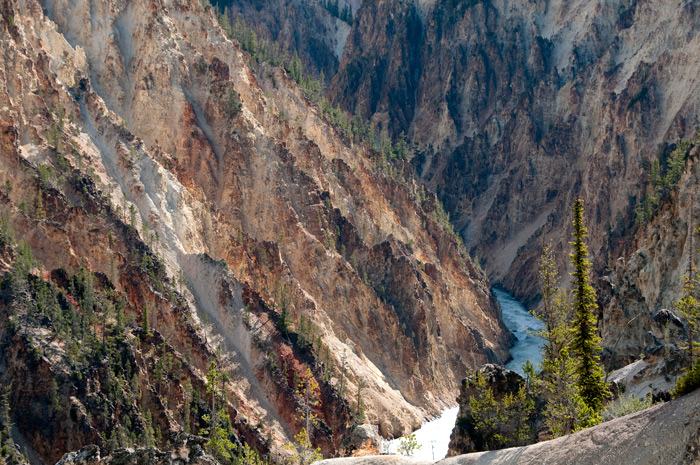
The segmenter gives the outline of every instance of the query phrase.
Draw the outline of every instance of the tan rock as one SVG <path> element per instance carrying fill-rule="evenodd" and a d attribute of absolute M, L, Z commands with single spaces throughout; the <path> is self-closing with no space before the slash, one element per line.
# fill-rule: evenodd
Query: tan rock
<path fill-rule="evenodd" d="M 658 464 L 679 465 L 696 464 L 700 458 L 700 389 L 682 398 L 633 414 L 613 420 L 571 435 L 522 447 L 469 454 L 449 458 L 436 462 L 441 465 L 527 465 L 531 464 L 572 465 L 608 465 L 627 464 L 654 465 Z M 410 459 L 393 456 L 379 456 L 354 459 L 333 459 L 317 462 L 322 465 L 389 465 L 414 463 Z"/>

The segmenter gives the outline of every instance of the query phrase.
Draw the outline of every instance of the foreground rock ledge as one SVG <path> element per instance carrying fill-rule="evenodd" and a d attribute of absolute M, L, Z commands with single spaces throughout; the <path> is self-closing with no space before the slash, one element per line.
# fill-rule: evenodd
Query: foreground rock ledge
<path fill-rule="evenodd" d="M 700 463 L 700 389 L 680 399 L 605 423 L 569 436 L 522 447 L 462 455 L 438 461 L 440 465 L 494 464 L 505 465 L 516 465 L 540 464 L 557 465 L 561 464 L 592 465 L 622 464 L 649 465 L 687 465 Z M 416 465 L 428 463 L 394 456 L 375 456 L 368 457 L 341 459 L 331 459 L 319 462 L 319 465 Z"/>

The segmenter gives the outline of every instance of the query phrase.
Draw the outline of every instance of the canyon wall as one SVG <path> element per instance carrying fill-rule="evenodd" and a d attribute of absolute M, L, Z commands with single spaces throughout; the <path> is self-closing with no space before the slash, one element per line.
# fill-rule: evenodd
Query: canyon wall
<path fill-rule="evenodd" d="M 0 376 L 13 405 L 34 407 L 12 411 L 17 440 L 38 463 L 52 463 L 64 452 L 92 442 L 104 447 L 130 441 L 119 434 L 129 431 L 163 445 L 173 433 L 205 427 L 207 372 L 212 359 L 227 375 L 220 396 L 237 438 L 271 456 L 285 453 L 280 446 L 300 430 L 297 388 L 306 378 L 306 367 L 319 384 L 320 422 L 312 440 L 327 453 L 334 453 L 349 428 L 363 416 L 385 435 L 401 435 L 451 403 L 466 368 L 506 360 L 511 342 L 486 278 L 437 215 L 435 200 L 407 176 L 384 173 L 370 147 L 346 140 L 320 113 L 283 69 L 262 65 L 252 72 L 247 54 L 221 30 L 213 9 L 195 0 L 147 1 L 2 0 L 0 81 L 2 269 L 7 279 L 1 334 L 5 359 Z M 81 321 L 79 335 L 57 327 L 67 317 Z M 30 382 L 18 382 L 29 369 Z"/>
<path fill-rule="evenodd" d="M 643 191 L 644 165 L 669 152 L 667 146 L 694 134 L 700 107 L 698 74 L 700 70 L 697 4 L 680 0 L 663 4 L 632 0 L 490 1 L 416 2 L 400 0 L 369 2 L 358 11 L 330 92 L 334 100 L 370 119 L 395 136 L 404 130 L 417 153 L 413 161 L 421 180 L 437 191 L 473 256 L 479 260 L 492 280 L 507 288 L 528 305 L 537 301 L 536 271 L 543 235 L 554 241 L 565 277 L 572 204 L 579 195 L 585 202 L 595 270 L 601 274 L 611 258 L 616 259 L 634 224 L 634 208 Z"/>
<path fill-rule="evenodd" d="M 685 277 L 696 274 L 699 259 L 700 239 L 695 231 L 699 223 L 698 206 L 700 202 L 698 187 L 700 181 L 699 164 L 700 150 L 696 147 L 690 151 L 686 166 L 676 186 L 663 197 L 653 217 L 638 230 L 623 256 L 614 263 L 608 275 L 600 279 L 598 283 L 600 304 L 603 309 L 600 325 L 605 350 L 604 357 L 609 366 L 617 368 L 634 360 L 641 355 L 655 355 L 668 358 L 669 352 L 687 345 L 687 327 L 682 314 L 674 304 L 682 296 Z M 677 357 L 674 363 L 684 366 L 683 360 Z"/>

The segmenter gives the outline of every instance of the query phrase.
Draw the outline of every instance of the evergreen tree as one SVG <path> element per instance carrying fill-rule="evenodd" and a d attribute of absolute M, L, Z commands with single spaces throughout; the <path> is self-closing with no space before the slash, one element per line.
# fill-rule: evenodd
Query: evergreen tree
<path fill-rule="evenodd" d="M 543 248 L 540 269 L 538 273 L 543 300 L 543 311 L 537 317 L 543 320 L 543 329 L 537 334 L 545 340 L 542 360 L 540 364 L 541 375 L 536 381 L 539 391 L 546 402 L 544 413 L 544 423 L 555 437 L 566 435 L 590 425 L 592 418 L 581 396 L 576 381 L 576 363 L 571 354 L 570 345 L 572 330 L 572 302 L 567 291 L 559 287 L 559 279 L 556 270 L 556 261 L 552 246 L 543 244 Z"/>
<path fill-rule="evenodd" d="M 582 199 L 577 199 L 574 205 L 574 227 L 571 258 L 574 271 L 573 307 L 574 311 L 573 332 L 571 343 L 572 354 L 575 358 L 576 367 L 577 383 L 581 396 L 586 406 L 593 412 L 598 415 L 602 409 L 604 399 L 610 394 L 604 379 L 604 372 L 600 362 L 600 337 L 596 334 L 597 328 L 597 322 L 593 311 L 597 308 L 595 292 L 590 283 L 589 275 L 590 265 L 585 239 L 587 235 L 587 229 L 584 224 L 584 208 Z"/>
<path fill-rule="evenodd" d="M 696 360 L 695 349 L 699 344 L 695 341 L 697 331 L 697 326 L 700 319 L 700 305 L 698 301 L 694 296 L 694 280 L 692 277 L 684 276 L 683 297 L 673 304 L 686 319 L 687 323 L 688 343 L 687 349 L 689 352 L 689 358 L 688 363 L 691 368 Z"/>
<path fill-rule="evenodd" d="M 5 387 L 0 397 L 0 444 L 5 444 L 11 437 L 11 430 L 12 426 L 10 414 L 10 410 L 11 410 L 9 397 L 10 393 L 10 387 Z"/>
<path fill-rule="evenodd" d="M 202 419 L 209 423 L 210 427 L 200 430 L 200 434 L 206 435 L 209 440 L 208 447 L 211 454 L 223 463 L 228 463 L 232 458 L 232 452 L 236 451 L 236 446 L 230 439 L 230 418 L 224 408 L 217 410 L 216 405 L 217 398 L 221 395 L 221 391 L 223 387 L 222 381 L 223 373 L 218 369 L 218 365 L 215 359 L 210 362 L 206 377 L 207 387 L 207 393 L 211 395 L 211 415 L 203 415 Z"/>
<path fill-rule="evenodd" d="M 458 418 L 457 423 L 471 424 L 475 433 L 472 437 L 476 451 L 493 450 L 524 445 L 534 442 L 534 430 L 532 426 L 531 417 L 535 407 L 534 399 L 528 389 L 527 379 L 517 390 L 497 397 L 487 381 L 485 373 L 481 370 L 477 370 L 468 377 L 469 386 L 474 389 L 475 394 L 469 398 L 467 417 Z"/>
<path fill-rule="evenodd" d="M 546 245 L 543 243 L 540 269 L 538 273 L 543 302 L 542 314 L 534 314 L 543 321 L 543 329 L 537 333 L 545 341 L 542 360 L 540 364 L 541 374 L 538 386 L 547 403 L 545 409 L 545 423 L 555 437 L 571 433 L 575 429 L 576 417 L 576 409 L 571 400 L 576 399 L 577 391 L 574 378 L 574 365 L 568 347 L 571 331 L 571 303 L 566 292 L 558 287 L 559 281 L 556 269 L 556 260 L 551 243 Z"/>
<path fill-rule="evenodd" d="M 683 297 L 676 302 L 674 302 L 674 306 L 679 310 L 687 322 L 687 331 L 688 345 L 684 348 L 689 351 L 688 364 L 688 370 L 682 376 L 677 379 L 675 388 L 673 391 L 674 398 L 688 393 L 700 387 L 700 359 L 697 358 L 695 350 L 700 344 L 695 340 L 697 336 L 700 323 L 700 303 L 696 297 L 695 285 L 700 279 L 700 275 L 694 265 L 693 235 L 700 232 L 700 228 L 696 228 L 689 233 L 689 260 L 687 273 L 683 278 Z"/>
<path fill-rule="evenodd" d="M 314 448 L 311 439 L 312 428 L 319 424 L 318 416 L 314 413 L 314 409 L 320 407 L 320 395 L 319 386 L 308 366 L 301 379 L 296 383 L 296 391 L 299 405 L 297 411 L 299 414 L 298 420 L 305 425 L 298 434 L 294 436 L 296 443 L 288 443 L 283 447 L 293 454 L 290 458 L 292 462 L 297 462 L 301 465 L 308 465 L 323 458 L 319 448 Z"/>
<path fill-rule="evenodd" d="M 153 335 L 152 334 L 150 330 L 149 313 L 148 305 L 144 304 L 142 311 L 142 328 L 144 335 L 149 336 Z"/>
<path fill-rule="evenodd" d="M 683 140 L 678 143 L 676 147 L 669 156 L 667 162 L 667 169 L 666 176 L 664 180 L 666 186 L 673 186 L 680 178 L 684 169 L 687 157 L 692 146 L 692 142 L 688 140 Z"/>
<path fill-rule="evenodd" d="M 24 456 L 18 451 L 11 435 L 12 425 L 10 410 L 11 412 L 10 397 L 11 384 L 8 386 L 0 386 L 0 464 L 5 465 L 12 465 L 27 464 L 28 462 Z"/>

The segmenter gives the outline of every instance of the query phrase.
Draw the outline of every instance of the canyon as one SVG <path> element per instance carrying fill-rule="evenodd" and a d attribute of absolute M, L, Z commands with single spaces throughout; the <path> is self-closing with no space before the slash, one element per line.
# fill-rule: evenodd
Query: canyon
<path fill-rule="evenodd" d="M 471 253 L 478 259 L 493 282 L 508 289 L 527 306 L 537 302 L 536 267 L 543 236 L 554 241 L 564 271 L 570 237 L 570 206 L 578 195 L 586 201 L 591 252 L 596 270 L 602 275 L 610 257 L 615 260 L 633 227 L 635 203 L 641 200 L 645 167 L 655 157 L 662 157 L 680 139 L 692 137 L 698 124 L 698 15 L 693 2 L 678 1 L 658 6 L 644 1 L 587 1 L 509 2 L 499 1 L 411 2 L 386 0 L 359 10 L 331 89 L 334 98 L 351 111 L 358 111 L 395 134 L 404 131 L 417 152 L 413 162 L 421 180 L 438 193 Z"/>
<path fill-rule="evenodd" d="M 292 0 L 222 2 L 214 6 L 198 0 L 0 0 L 0 350 L 0 393 L 11 407 L 12 439 L 33 464 L 54 464 L 66 453 L 95 443 L 105 454 L 145 443 L 164 448 L 183 434 L 204 434 L 217 410 L 240 451 L 245 444 L 276 462 L 290 455 L 285 447 L 303 428 L 304 389 L 316 385 L 318 423 L 310 439 L 325 455 L 335 455 L 356 424 L 369 423 L 384 437 L 403 436 L 454 404 L 464 373 L 487 363 L 506 364 L 514 338 L 505 325 L 491 284 L 507 289 L 530 310 L 538 305 L 537 266 L 543 242 L 553 241 L 563 282 L 567 284 L 572 202 L 580 196 L 585 202 L 606 369 L 614 370 L 644 357 L 646 369 L 635 378 L 669 383 L 685 363 L 679 349 L 689 334 L 673 305 L 699 242 L 692 238 L 697 216 L 700 16 L 694 3 L 680 0 L 662 4 L 633 0 L 473 1 L 392 0 L 323 2 Z M 664 167 L 675 151 L 687 146 L 687 163 L 647 212 L 653 165 Z M 369 121 L 375 137 L 356 137 L 355 127 Z M 248 36 L 244 45 L 233 36 L 243 28 Z M 403 155 L 386 155 L 393 142 Z"/>
<path fill-rule="evenodd" d="M 286 454 L 282 447 L 299 429 L 296 388 L 311 375 L 318 381 L 322 408 L 313 441 L 331 455 L 360 416 L 377 425 L 384 436 L 403 435 L 449 404 L 464 371 L 486 362 L 506 362 L 512 337 L 503 325 L 487 279 L 437 212 L 437 200 L 406 174 L 385 174 L 369 146 L 344 139 L 281 68 L 266 65 L 252 73 L 248 55 L 222 31 L 213 9 L 196 1 L 150 2 L 82 2 L 6 0 L 2 4 L 2 181 L 3 273 L 7 273 L 1 334 L 4 357 L 0 378 L 11 406 L 34 406 L 11 411 L 17 441 L 34 463 L 55 463 L 63 453 L 91 442 L 107 449 L 144 439 L 163 445 L 173 433 L 205 428 L 207 373 L 213 359 L 226 374 L 219 399 L 237 438 L 272 457 Z M 81 321 L 78 336 L 58 326 L 64 318 Z M 15 382 L 30 372 L 29 383 Z"/>
<path fill-rule="evenodd" d="M 700 106 L 697 5 L 681 0 L 661 5 L 635 0 L 563 0 L 543 2 L 384 0 L 352 6 L 353 20 L 347 33 L 327 35 L 336 27 L 324 27 L 314 42 L 334 50 L 345 40 L 336 71 L 331 65 L 324 67 L 331 101 L 357 116 L 372 122 L 378 139 L 407 140 L 418 180 L 438 195 L 474 261 L 482 267 L 492 283 L 511 291 L 528 308 L 536 308 L 540 298 L 536 272 L 543 241 L 554 245 L 564 286 L 569 280 L 568 258 L 571 229 L 571 206 L 577 197 L 584 198 L 594 276 L 602 301 L 600 319 L 615 322 L 603 334 L 610 368 L 618 368 L 648 347 L 646 323 L 659 309 L 673 310 L 671 303 L 681 295 L 680 277 L 685 273 L 689 248 L 680 243 L 682 259 L 672 256 L 664 266 L 664 278 L 647 280 L 643 292 L 664 297 L 642 304 L 646 316 L 626 328 L 628 342 L 618 342 L 619 327 L 635 316 L 642 295 L 616 301 L 615 308 L 606 308 L 611 281 L 626 274 L 625 266 L 646 240 L 637 236 L 648 220 L 639 214 L 651 179 L 650 168 L 657 159 L 663 167 L 681 140 L 695 140 Z M 296 29 L 315 34 L 301 8 L 316 8 L 314 15 L 323 15 L 323 7 L 293 2 L 277 2 L 262 14 L 240 6 L 235 12 L 266 38 L 290 44 L 283 33 L 288 15 L 298 19 Z M 317 70 L 330 52 L 316 54 L 310 40 L 295 43 L 308 68 Z M 665 204 L 696 223 L 698 214 Z M 629 345 L 624 356 L 612 355 L 622 344 Z M 673 220 L 662 214 L 657 222 Z M 618 312 L 629 316 L 622 322 Z"/>

